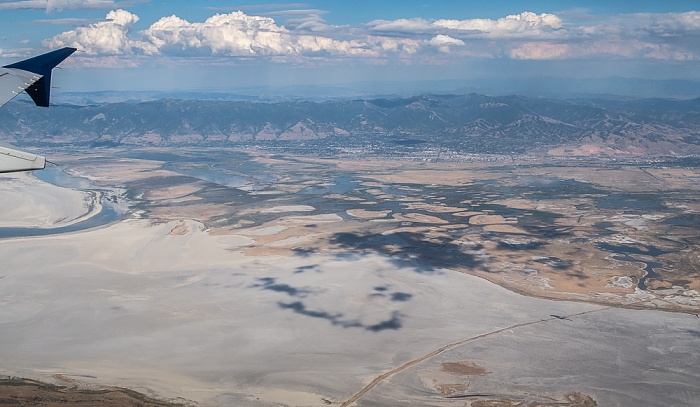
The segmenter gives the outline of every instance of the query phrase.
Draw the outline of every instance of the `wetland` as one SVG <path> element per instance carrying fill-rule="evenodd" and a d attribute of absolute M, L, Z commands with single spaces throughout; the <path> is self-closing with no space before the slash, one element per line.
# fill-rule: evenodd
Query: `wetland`
<path fill-rule="evenodd" d="M 376 252 L 420 263 L 422 267 L 444 267 L 475 275 L 517 292 L 546 298 L 571 299 L 625 306 L 695 312 L 698 305 L 700 259 L 695 221 L 700 211 L 698 173 L 691 168 L 655 168 L 653 164 L 616 165 L 606 166 L 605 162 L 558 162 L 551 164 L 521 160 L 510 165 L 481 163 L 467 164 L 401 161 L 322 159 L 254 150 L 221 152 L 173 150 L 167 153 L 156 151 L 113 151 L 119 161 L 130 160 L 149 166 L 150 172 L 132 173 L 121 182 L 136 211 L 155 221 L 168 221 L 187 217 L 203 223 L 213 234 L 246 236 L 256 242 L 240 250 L 255 255 L 313 253 Z M 255 229 L 285 227 L 281 233 L 253 237 Z M 87 159 L 74 164 L 99 174 L 101 170 Z M 304 206 L 309 209 L 300 214 L 274 208 Z M 618 283 L 629 280 L 636 282 L 631 285 Z M 110 157 L 100 157 L 101 164 Z"/>
<path fill-rule="evenodd" d="M 446 406 L 543 405 L 692 405 L 700 396 L 697 348 L 700 301 L 700 243 L 695 222 L 700 210 L 700 174 L 696 168 L 598 162 L 546 162 L 523 158 L 508 163 L 435 163 L 404 160 L 318 158 L 263 150 L 158 149 L 122 150 L 109 148 L 60 155 L 61 171 L 9 179 L 0 185 L 3 194 L 28 206 L 18 226 L 8 214 L 2 223 L 16 232 L 0 237 L 4 267 L 0 274 L 1 374 L 50 383 L 36 391 L 52 391 L 56 403 L 68 397 L 130 397 L 158 405 L 351 406 L 442 405 Z M 39 384 L 29 380 L 21 394 L 0 393 L 0 397 L 23 397 Z M 62 204 L 38 205 L 58 198 Z M 25 232 L 46 229 L 43 235 Z"/>

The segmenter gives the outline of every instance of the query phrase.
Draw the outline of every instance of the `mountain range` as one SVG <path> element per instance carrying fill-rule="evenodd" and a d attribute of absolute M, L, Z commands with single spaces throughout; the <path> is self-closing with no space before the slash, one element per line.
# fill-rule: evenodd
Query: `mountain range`
<path fill-rule="evenodd" d="M 390 146 L 439 147 L 465 153 L 487 153 L 502 154 L 544 152 L 555 155 L 700 155 L 700 100 L 648 99 L 627 100 L 596 98 L 562 100 L 516 96 L 487 96 L 476 94 L 458 95 L 425 95 L 405 98 L 357 99 L 350 100 L 262 102 L 217 100 L 165 99 L 134 103 L 111 103 L 95 105 L 55 105 L 47 109 L 39 109 L 26 100 L 13 101 L 0 110 L 0 140 L 22 145 L 143 146 L 228 146 L 279 143 L 313 140 L 359 147 L 368 143 Z"/>

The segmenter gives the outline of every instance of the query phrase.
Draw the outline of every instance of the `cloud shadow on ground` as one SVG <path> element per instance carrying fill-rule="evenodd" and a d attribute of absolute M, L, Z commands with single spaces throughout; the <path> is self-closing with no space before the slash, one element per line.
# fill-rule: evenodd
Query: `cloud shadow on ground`
<path fill-rule="evenodd" d="M 444 267 L 464 267 L 472 269 L 478 268 L 485 269 L 485 265 L 472 254 L 466 251 L 465 247 L 454 242 L 453 238 L 445 237 L 429 237 L 422 233 L 408 232 L 401 232 L 386 234 L 377 234 L 361 235 L 356 233 L 342 232 L 331 236 L 330 243 L 352 251 L 373 251 L 390 256 L 390 261 L 399 267 L 412 269 L 420 273 L 428 274 L 437 272 L 437 268 Z"/>
<path fill-rule="evenodd" d="M 344 319 L 344 313 L 336 313 L 332 314 L 327 312 L 308 309 L 306 305 L 300 301 L 289 303 L 278 302 L 278 306 L 283 309 L 290 310 L 298 314 L 314 318 L 323 319 L 329 321 L 332 325 L 344 328 L 361 328 L 371 332 L 380 332 L 386 330 L 397 330 L 402 327 L 402 323 L 401 319 L 403 315 L 397 311 L 393 311 L 389 319 L 370 325 L 365 324 L 355 319 Z"/>
<path fill-rule="evenodd" d="M 300 288 L 294 287 L 290 285 L 282 283 L 277 283 L 275 278 L 269 277 L 263 277 L 257 279 L 258 283 L 253 284 L 249 287 L 254 288 L 259 288 L 263 290 L 267 290 L 277 292 L 284 293 L 290 296 L 301 298 L 307 297 L 310 294 L 316 293 L 318 291 L 307 288 Z"/>

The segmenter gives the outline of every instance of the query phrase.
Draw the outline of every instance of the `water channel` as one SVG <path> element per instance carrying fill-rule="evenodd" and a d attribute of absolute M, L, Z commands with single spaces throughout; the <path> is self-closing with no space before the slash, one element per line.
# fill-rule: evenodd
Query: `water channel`
<path fill-rule="evenodd" d="M 82 177 L 70 175 L 56 168 L 48 168 L 43 170 L 34 172 L 33 175 L 40 180 L 60 187 L 89 192 L 95 195 L 100 202 L 101 206 L 100 212 L 88 218 L 72 224 L 53 228 L 11 227 L 0 227 L 0 239 L 52 235 L 56 234 L 80 231 L 107 225 L 120 219 L 123 215 L 123 211 L 120 207 L 106 199 L 106 194 L 107 190 L 96 187 L 89 179 Z"/>
<path fill-rule="evenodd" d="M 654 269 L 663 269 L 663 264 L 658 262 L 643 260 L 632 255 L 640 255 L 649 256 L 655 258 L 660 255 L 670 253 L 670 251 L 660 249 L 651 245 L 646 245 L 642 248 L 628 245 L 615 245 L 607 243 L 598 243 L 599 249 L 615 253 L 612 258 L 616 260 L 635 263 L 643 263 L 645 274 L 639 278 L 638 285 L 639 290 L 648 290 L 647 281 L 649 279 L 659 278 L 660 276 Z"/>

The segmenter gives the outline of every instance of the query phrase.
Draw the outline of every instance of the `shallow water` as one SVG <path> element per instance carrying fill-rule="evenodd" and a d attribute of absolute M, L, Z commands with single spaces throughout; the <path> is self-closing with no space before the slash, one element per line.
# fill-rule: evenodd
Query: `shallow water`
<path fill-rule="evenodd" d="M 657 278 L 662 277 L 654 270 L 663 268 L 663 264 L 658 262 L 642 260 L 633 256 L 633 254 L 640 255 L 644 255 L 654 257 L 665 254 L 669 252 L 650 245 L 644 245 L 644 249 L 635 246 L 625 245 L 614 245 L 606 243 L 599 243 L 597 248 L 615 253 L 614 259 L 621 261 L 640 263 L 644 264 L 645 275 L 638 279 L 638 288 L 642 290 L 647 290 L 648 288 L 646 281 L 650 278 Z"/>
<path fill-rule="evenodd" d="M 37 179 L 60 187 L 84 191 L 95 191 L 101 202 L 102 208 L 100 212 L 89 218 L 69 225 L 52 228 L 8 227 L 0 228 L 0 239 L 51 235 L 79 231 L 89 229 L 106 225 L 120 219 L 123 213 L 119 210 L 115 204 L 106 200 L 104 195 L 89 179 L 82 177 L 70 175 L 57 168 L 49 168 L 33 173 Z"/>
<path fill-rule="evenodd" d="M 54 228 L 38 228 L 12 227 L 0 228 L 0 239 L 37 236 L 41 236 L 80 231 L 106 225 L 119 219 L 122 214 L 117 210 L 113 204 L 107 202 L 103 202 L 102 210 L 97 214 L 87 219 L 70 225 Z"/>
<path fill-rule="evenodd" d="M 84 190 L 97 188 L 89 179 L 68 174 L 57 168 L 47 168 L 40 171 L 35 171 L 33 174 L 36 178 L 43 181 L 60 187 L 73 189 Z"/>

